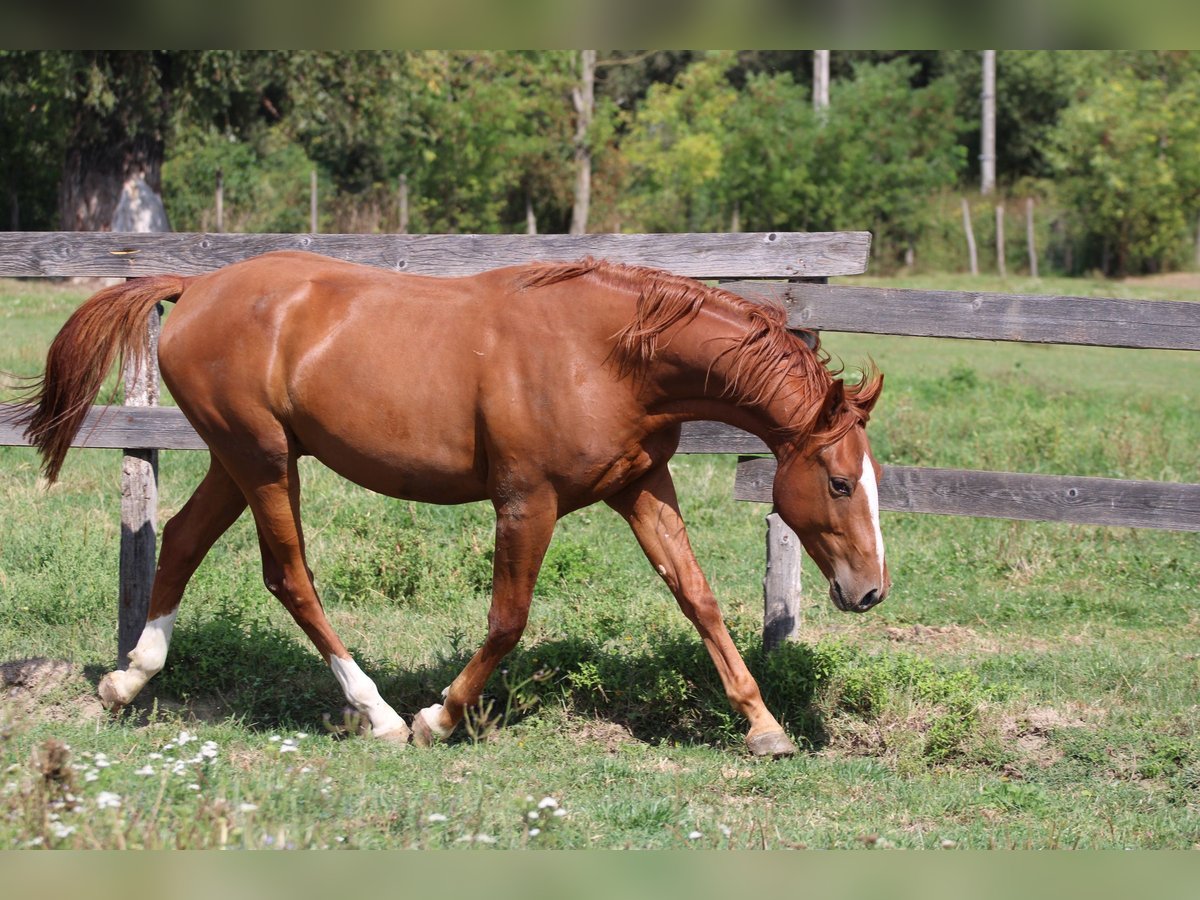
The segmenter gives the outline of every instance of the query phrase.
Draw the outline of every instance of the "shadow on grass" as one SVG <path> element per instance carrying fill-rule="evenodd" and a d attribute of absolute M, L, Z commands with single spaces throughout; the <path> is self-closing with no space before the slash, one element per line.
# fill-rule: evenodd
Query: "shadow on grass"
<path fill-rule="evenodd" d="M 747 726 L 742 717 L 731 710 L 714 666 L 697 637 L 666 635 L 647 649 L 620 648 L 621 641 L 575 636 L 516 648 L 504 661 L 484 692 L 501 727 L 513 725 L 545 705 L 564 706 L 575 714 L 612 722 L 628 730 L 635 739 L 649 743 L 739 745 Z M 166 667 L 136 699 L 132 713 L 145 721 L 155 707 L 212 722 L 234 720 L 253 730 L 276 731 L 292 728 L 322 732 L 325 715 L 340 723 L 345 702 L 333 676 L 312 650 L 268 624 L 215 618 L 202 621 L 176 633 Z M 788 644 L 766 656 L 757 646 L 744 650 L 745 660 L 761 686 L 767 706 L 804 747 L 823 747 L 827 736 L 813 699 L 822 677 L 817 656 L 807 644 Z M 436 701 L 472 655 L 474 647 L 447 652 L 436 663 L 416 668 L 355 654 L 362 667 L 374 678 L 384 697 L 408 720 L 414 712 Z M 92 665 L 84 673 L 96 685 L 107 669 Z M 456 739 L 465 740 L 461 726 Z"/>

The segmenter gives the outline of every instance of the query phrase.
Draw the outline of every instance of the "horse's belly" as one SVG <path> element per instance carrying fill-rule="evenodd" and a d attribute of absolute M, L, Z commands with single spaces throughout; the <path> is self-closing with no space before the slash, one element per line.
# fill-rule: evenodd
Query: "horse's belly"
<path fill-rule="evenodd" d="M 477 458 L 473 434 L 458 428 L 458 434 L 417 433 L 382 416 L 369 424 L 358 423 L 319 422 L 301 415 L 295 416 L 289 424 L 305 453 L 314 457 L 342 476 L 366 488 L 388 496 L 432 503 L 453 504 L 486 499 L 486 474 Z"/>

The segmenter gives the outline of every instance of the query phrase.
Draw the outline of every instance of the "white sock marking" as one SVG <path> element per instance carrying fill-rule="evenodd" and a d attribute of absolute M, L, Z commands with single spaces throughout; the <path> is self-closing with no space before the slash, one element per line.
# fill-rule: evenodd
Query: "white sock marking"
<path fill-rule="evenodd" d="M 354 708 L 368 716 L 373 730 L 377 734 L 387 733 L 398 727 L 407 727 L 400 716 L 383 700 L 374 682 L 363 672 L 352 658 L 343 659 L 332 655 L 329 663 L 332 671 L 342 689 L 347 700 Z"/>
<path fill-rule="evenodd" d="M 863 462 L 863 468 L 859 483 L 862 487 L 866 495 L 871 516 L 875 539 L 875 545 L 879 560 L 880 576 L 880 584 L 882 589 L 884 574 L 884 547 L 879 518 L 879 503 L 877 482 L 874 469 L 868 456 L 864 453 Z"/>
<path fill-rule="evenodd" d="M 147 622 L 135 648 L 129 655 L 131 670 L 136 669 L 144 673 L 147 680 L 162 669 L 165 663 L 174 624 L 178 612 L 178 607 L 170 613 Z"/>

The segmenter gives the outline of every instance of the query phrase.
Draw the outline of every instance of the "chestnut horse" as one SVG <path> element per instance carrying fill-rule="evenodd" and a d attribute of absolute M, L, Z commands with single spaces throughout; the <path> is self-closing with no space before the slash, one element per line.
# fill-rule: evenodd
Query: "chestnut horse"
<path fill-rule="evenodd" d="M 106 706 L 119 710 L 163 667 L 176 613 L 187 582 L 212 545 L 249 505 L 258 531 L 266 588 L 280 599 L 326 660 L 348 699 L 380 737 L 423 744 L 449 736 L 523 632 L 537 575 L 558 517 L 602 500 L 621 514 L 710 652 L 730 701 L 750 722 L 746 740 L 753 754 L 779 756 L 795 752 L 727 633 L 713 594 L 692 553 L 667 465 L 686 420 L 721 420 L 760 436 L 779 459 L 773 501 L 828 580 L 832 601 L 841 610 L 864 611 L 885 598 L 890 584 L 878 522 L 877 467 L 863 429 L 883 383 L 877 373 L 850 387 L 827 369 L 827 357 L 787 330 L 785 312 L 666 272 L 591 260 L 510 267 L 463 278 L 419 277 L 298 252 L 271 253 L 195 277 L 165 275 L 140 278 L 100 291 L 73 313 L 49 349 L 46 370 L 19 412 L 51 482 L 115 358 L 146 354 L 146 315 L 160 300 L 177 303 L 161 334 L 158 362 L 172 396 L 211 450 L 209 471 L 186 505 L 166 525 L 146 624 L 127 669 L 106 674 L 98 689 Z M 411 731 L 353 660 L 326 617 L 306 562 L 300 515 L 297 458 L 307 453 L 359 485 L 392 497 L 446 504 L 489 499 L 496 512 L 493 593 L 485 641 L 437 703 L 415 714 Z"/>

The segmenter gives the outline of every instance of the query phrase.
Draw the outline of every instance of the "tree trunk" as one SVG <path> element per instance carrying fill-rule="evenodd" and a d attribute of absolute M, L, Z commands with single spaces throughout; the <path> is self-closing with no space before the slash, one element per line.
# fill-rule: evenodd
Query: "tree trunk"
<path fill-rule="evenodd" d="M 161 169 L 164 149 L 162 140 L 155 137 L 135 137 L 106 145 L 88 144 L 73 144 L 68 150 L 59 192 L 59 211 L 61 228 L 71 231 L 111 231 L 118 208 L 126 191 L 141 182 L 161 201 Z M 165 227 L 156 230 L 170 230 Z"/>
<path fill-rule="evenodd" d="M 814 50 L 813 97 L 814 108 L 820 117 L 824 115 L 823 111 L 829 107 L 830 56 L 830 50 Z"/>
<path fill-rule="evenodd" d="M 984 50 L 983 55 L 982 125 L 981 150 L 981 194 L 990 195 L 995 188 L 996 174 L 995 96 L 995 50 Z"/>
<path fill-rule="evenodd" d="M 594 111 L 594 83 L 596 50 L 581 50 L 580 54 L 581 76 L 580 84 L 573 90 L 573 100 L 576 113 L 576 128 L 574 144 L 574 156 L 576 167 L 576 178 L 573 208 L 570 229 L 570 234 L 586 234 L 588 229 L 592 159 L 588 139 Z"/>
<path fill-rule="evenodd" d="M 525 201 L 526 225 L 526 233 L 530 235 L 538 235 L 537 218 L 533 206 L 531 193 L 527 191 Z"/>

